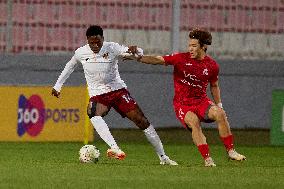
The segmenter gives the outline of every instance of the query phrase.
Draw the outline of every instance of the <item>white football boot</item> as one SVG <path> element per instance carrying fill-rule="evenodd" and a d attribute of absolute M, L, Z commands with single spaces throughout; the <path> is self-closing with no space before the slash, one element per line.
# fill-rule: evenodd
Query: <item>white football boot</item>
<path fill-rule="evenodd" d="M 126 156 L 126 155 L 122 150 L 118 149 L 108 149 L 107 152 L 107 157 L 112 158 L 114 158 L 120 160 L 124 160 Z"/>
<path fill-rule="evenodd" d="M 234 150 L 236 149 L 232 149 L 228 151 L 228 155 L 231 160 L 235 160 L 240 161 L 246 160 L 246 157 L 244 155 L 240 154 L 239 153 Z"/>
<path fill-rule="evenodd" d="M 204 162 L 205 162 L 205 167 L 216 167 L 216 165 L 211 157 L 207 157 L 209 158 L 206 158 Z"/>
<path fill-rule="evenodd" d="M 169 158 L 169 157 L 165 155 L 161 157 L 160 158 L 160 165 L 166 165 L 175 166 L 179 164 Z"/>

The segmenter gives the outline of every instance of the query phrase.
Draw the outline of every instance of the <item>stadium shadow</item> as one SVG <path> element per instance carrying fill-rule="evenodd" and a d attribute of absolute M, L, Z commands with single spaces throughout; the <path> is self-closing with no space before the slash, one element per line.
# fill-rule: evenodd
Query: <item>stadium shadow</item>
<path fill-rule="evenodd" d="M 234 135 L 235 143 L 237 145 L 270 145 L 269 136 L 269 129 L 233 129 L 232 131 Z M 161 139 L 164 144 L 170 144 L 174 143 L 181 144 L 193 144 L 191 136 L 191 132 L 186 130 L 183 128 L 156 128 L 157 131 Z M 118 142 L 128 142 L 147 143 L 146 139 L 143 132 L 138 129 L 111 129 L 112 134 Z M 223 145 L 219 139 L 218 131 L 215 129 L 207 129 L 209 128 L 203 130 L 204 133 L 207 139 L 208 144 L 219 145 Z M 101 140 L 95 131 L 95 140 Z"/>

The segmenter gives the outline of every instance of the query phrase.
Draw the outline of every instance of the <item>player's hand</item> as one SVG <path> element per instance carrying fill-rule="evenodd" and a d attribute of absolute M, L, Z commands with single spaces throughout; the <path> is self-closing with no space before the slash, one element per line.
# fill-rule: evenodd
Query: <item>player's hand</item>
<path fill-rule="evenodd" d="M 223 106 L 221 102 L 217 104 L 218 107 L 222 109 L 223 109 Z"/>
<path fill-rule="evenodd" d="M 56 97 L 59 98 L 60 96 L 60 92 L 56 91 L 53 87 L 51 94 L 51 95 Z"/>
<path fill-rule="evenodd" d="M 127 53 L 134 54 L 138 54 L 138 47 L 136 46 L 128 46 L 128 50 Z"/>

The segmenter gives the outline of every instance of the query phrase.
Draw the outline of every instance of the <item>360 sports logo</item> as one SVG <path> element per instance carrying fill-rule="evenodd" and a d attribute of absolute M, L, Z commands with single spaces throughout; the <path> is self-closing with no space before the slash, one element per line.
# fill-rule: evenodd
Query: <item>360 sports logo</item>
<path fill-rule="evenodd" d="M 31 136 L 35 136 L 39 134 L 42 130 L 44 125 L 44 121 L 45 115 L 44 117 L 45 111 L 45 107 L 43 102 L 41 98 L 37 95 L 32 95 L 28 100 L 24 95 L 20 95 L 19 97 L 18 104 L 18 127 L 17 132 L 19 136 L 22 136 L 26 132 Z"/>
<path fill-rule="evenodd" d="M 18 106 L 18 121 L 17 134 L 20 136 L 22 136 L 26 133 L 31 136 L 36 137 L 43 129 L 45 124 L 48 120 L 52 120 L 55 123 L 61 122 L 68 123 L 75 123 L 79 122 L 80 118 L 79 113 L 79 108 L 57 109 L 52 109 L 46 108 L 44 103 L 40 96 L 35 94 L 27 98 L 23 95 L 19 95 Z"/>

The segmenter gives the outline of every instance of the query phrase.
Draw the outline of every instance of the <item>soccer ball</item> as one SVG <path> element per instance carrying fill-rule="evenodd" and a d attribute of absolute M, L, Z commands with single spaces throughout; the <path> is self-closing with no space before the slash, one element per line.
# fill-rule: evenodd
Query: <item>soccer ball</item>
<path fill-rule="evenodd" d="M 80 162 L 85 163 L 90 163 L 94 162 L 94 163 L 98 162 L 98 157 L 99 159 L 100 154 L 99 150 L 93 145 L 85 145 L 82 147 L 81 148 L 79 152 L 79 158 Z"/>

